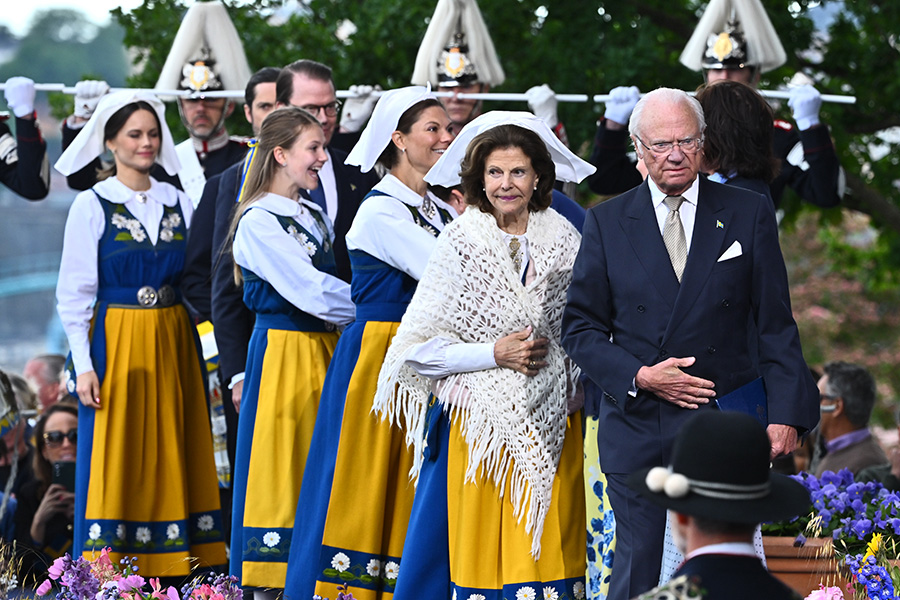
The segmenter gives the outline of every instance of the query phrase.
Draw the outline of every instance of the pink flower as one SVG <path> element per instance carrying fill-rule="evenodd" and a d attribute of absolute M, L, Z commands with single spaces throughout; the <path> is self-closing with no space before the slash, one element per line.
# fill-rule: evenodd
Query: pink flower
<path fill-rule="evenodd" d="M 844 600 L 843 593 L 839 587 L 825 587 L 820 583 L 820 588 L 811 592 L 804 600 Z"/>
<path fill-rule="evenodd" d="M 36 593 L 37 596 L 43 596 L 47 594 L 52 588 L 52 580 L 46 580 L 37 588 Z"/>
<path fill-rule="evenodd" d="M 55 559 L 52 565 L 49 567 L 48 572 L 49 576 L 54 580 L 58 579 L 62 574 L 64 569 L 65 557 L 60 557 Z"/>
<path fill-rule="evenodd" d="M 121 592 L 126 592 L 134 590 L 140 590 L 145 584 L 145 579 L 138 575 L 130 575 L 118 581 L 118 587 Z"/>
<path fill-rule="evenodd" d="M 167 590 L 166 597 L 167 595 L 167 600 L 181 600 L 180 596 L 178 592 L 174 587 L 170 586 Z"/>

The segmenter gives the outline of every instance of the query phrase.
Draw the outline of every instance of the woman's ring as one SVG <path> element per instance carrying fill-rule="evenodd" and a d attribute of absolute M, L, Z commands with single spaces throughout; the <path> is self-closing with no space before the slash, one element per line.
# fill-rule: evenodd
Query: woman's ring
<path fill-rule="evenodd" d="M 529 369 L 535 369 L 536 363 L 533 359 L 529 361 L 528 366 Z"/>

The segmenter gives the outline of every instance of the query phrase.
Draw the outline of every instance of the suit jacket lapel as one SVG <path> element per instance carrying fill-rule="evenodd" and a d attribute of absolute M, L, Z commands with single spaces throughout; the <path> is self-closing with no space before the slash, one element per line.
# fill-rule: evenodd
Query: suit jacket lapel
<path fill-rule="evenodd" d="M 676 302 L 664 339 L 667 340 L 694 305 L 706 282 L 714 265 L 724 249 L 723 245 L 730 220 L 726 217 L 731 213 L 726 210 L 711 183 L 701 176 L 695 220 L 690 249 Z"/>
<path fill-rule="evenodd" d="M 671 309 L 679 292 L 679 286 L 660 232 L 646 179 L 623 212 L 620 222 L 625 234 L 644 269 L 648 278 Z"/>

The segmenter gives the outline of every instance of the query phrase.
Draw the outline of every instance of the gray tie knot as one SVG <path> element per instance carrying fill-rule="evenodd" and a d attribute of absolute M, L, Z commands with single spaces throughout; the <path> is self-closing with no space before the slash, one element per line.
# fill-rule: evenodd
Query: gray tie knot
<path fill-rule="evenodd" d="M 664 201 L 666 205 L 670 211 L 679 211 L 680 207 L 684 200 L 683 196 L 666 196 Z"/>

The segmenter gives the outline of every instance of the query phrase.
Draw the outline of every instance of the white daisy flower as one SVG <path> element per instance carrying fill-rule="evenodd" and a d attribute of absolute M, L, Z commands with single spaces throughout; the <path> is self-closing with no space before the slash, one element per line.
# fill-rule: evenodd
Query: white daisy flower
<path fill-rule="evenodd" d="M 340 572 L 344 572 L 349 568 L 350 564 L 350 558 L 345 554 L 339 551 L 332 559 L 331 563 L 333 568 Z"/>
<path fill-rule="evenodd" d="M 385 577 L 388 579 L 397 579 L 399 571 L 399 564 L 393 561 L 389 561 L 385 566 Z"/>
<path fill-rule="evenodd" d="M 135 534 L 135 538 L 137 542 L 142 543 L 148 543 L 151 539 L 151 533 L 149 527 L 138 527 Z"/>
<path fill-rule="evenodd" d="M 212 516 L 207 514 L 208 515 L 203 515 L 198 518 L 197 527 L 202 531 L 211 531 L 214 526 L 214 520 Z"/>
<path fill-rule="evenodd" d="M 126 529 L 124 524 L 118 524 L 117 527 L 116 531 L 116 535 L 119 540 L 124 540 L 126 536 Z"/>
<path fill-rule="evenodd" d="M 576 600 L 585 600 L 585 585 L 583 581 L 576 581 L 573 586 L 573 595 Z"/>
<path fill-rule="evenodd" d="M 469 600 L 485 600 L 485 596 L 480 594 L 471 594 L 468 599 Z"/>
<path fill-rule="evenodd" d="M 303 243 L 305 250 L 309 256 L 311 256 L 315 255 L 316 251 L 316 247 L 314 243 L 310 241 L 307 240 L 307 241 Z"/>
<path fill-rule="evenodd" d="M 165 242 L 169 242 L 173 240 L 174 236 L 172 229 L 168 228 L 165 228 L 160 231 L 159 236 L 160 240 Z"/>
<path fill-rule="evenodd" d="M 543 588 L 543 596 L 544 600 L 558 600 L 559 595 L 555 588 L 547 586 Z"/>
<path fill-rule="evenodd" d="M 169 540 L 174 540 L 178 538 L 180 534 L 180 527 L 176 523 L 172 523 L 167 526 L 166 535 Z"/>
<path fill-rule="evenodd" d="M 179 214 L 175 213 L 171 213 L 168 217 L 169 224 L 173 228 L 177 228 L 181 223 L 181 218 Z"/>
<path fill-rule="evenodd" d="M 536 600 L 536 594 L 534 588 L 527 586 L 523 587 L 516 591 L 516 600 Z"/>
<path fill-rule="evenodd" d="M 381 571 L 381 561 L 374 559 L 370 559 L 366 566 L 366 570 L 368 574 L 373 577 L 379 576 Z"/>
<path fill-rule="evenodd" d="M 95 522 L 89 527 L 89 531 L 88 533 L 91 540 L 96 540 L 100 538 L 102 532 L 100 524 Z"/>
<path fill-rule="evenodd" d="M 266 546 L 271 548 L 275 546 L 279 543 L 281 538 L 279 533 L 272 531 L 270 531 L 263 535 L 263 542 Z"/>
<path fill-rule="evenodd" d="M 455 588 L 453 592 L 452 600 L 457 600 L 457 591 Z"/>
<path fill-rule="evenodd" d="M 111 216 L 111 223 L 115 226 L 120 229 L 124 228 L 128 221 L 122 214 L 116 213 Z"/>

